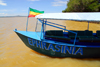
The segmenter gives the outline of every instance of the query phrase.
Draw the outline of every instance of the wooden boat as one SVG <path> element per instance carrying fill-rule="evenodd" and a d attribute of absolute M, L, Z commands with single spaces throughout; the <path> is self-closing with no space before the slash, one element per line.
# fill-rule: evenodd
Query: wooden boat
<path fill-rule="evenodd" d="M 67 27 L 56 23 L 54 23 L 47 21 L 48 19 L 51 20 L 49 19 L 56 20 L 64 20 L 81 21 L 87 21 L 89 23 L 91 21 L 100 22 L 100 15 L 99 11 L 98 13 L 93 12 L 95 13 L 47 13 L 41 14 L 35 17 L 39 20 L 38 21 L 36 26 L 36 30 L 35 32 L 27 31 L 20 31 L 16 29 L 14 30 L 21 39 L 25 44 L 28 47 L 37 52 L 53 57 L 66 57 L 83 58 L 100 58 L 100 29 L 99 31 L 98 29 L 96 33 L 93 33 L 93 31 L 89 31 L 88 29 L 83 31 L 79 30 L 68 30 L 65 28 Z M 48 26 L 54 27 L 59 29 L 61 30 L 45 30 L 47 25 Z M 37 31 L 37 26 L 40 21 L 42 28 L 41 26 L 41 31 Z M 88 27 L 89 29 L 89 24 Z"/>

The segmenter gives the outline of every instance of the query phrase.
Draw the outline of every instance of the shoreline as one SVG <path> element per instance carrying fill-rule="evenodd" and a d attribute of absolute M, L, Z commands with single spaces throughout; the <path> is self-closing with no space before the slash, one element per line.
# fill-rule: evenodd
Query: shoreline
<path fill-rule="evenodd" d="M 28 17 L 26 16 L 0 16 L 0 18 L 4 18 L 15 17 Z"/>

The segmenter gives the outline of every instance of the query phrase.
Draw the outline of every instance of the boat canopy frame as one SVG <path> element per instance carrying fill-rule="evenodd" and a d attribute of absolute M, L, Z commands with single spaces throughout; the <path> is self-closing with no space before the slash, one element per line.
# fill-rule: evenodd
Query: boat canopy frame
<path fill-rule="evenodd" d="M 75 38 L 73 43 L 73 45 L 75 45 L 76 39 L 77 38 L 77 33 L 67 29 L 66 29 L 66 26 L 63 26 L 63 25 L 57 24 L 57 23 L 49 22 L 47 21 L 47 19 L 38 19 L 38 21 L 40 21 L 42 23 L 42 27 L 41 27 L 41 35 L 40 35 L 40 40 L 45 40 L 44 35 L 45 35 L 45 29 L 46 29 L 46 25 L 51 26 L 51 27 L 54 27 L 59 29 L 64 30 L 64 33 L 66 31 L 70 32 L 75 34 Z M 36 25 L 35 33 L 37 28 L 37 24 Z M 58 27 L 61 26 L 65 28 Z M 55 25 L 58 25 L 58 26 L 55 26 Z M 39 23 L 37 22 L 37 23 Z"/>

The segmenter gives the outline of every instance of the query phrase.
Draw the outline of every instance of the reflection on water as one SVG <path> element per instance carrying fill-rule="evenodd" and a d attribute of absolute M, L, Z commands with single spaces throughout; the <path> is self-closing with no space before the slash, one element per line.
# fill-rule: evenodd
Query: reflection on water
<path fill-rule="evenodd" d="M 70 57 L 66 58 L 52 58 L 38 53 L 25 46 L 23 42 L 20 39 L 13 31 L 16 27 L 19 30 L 25 30 L 27 18 L 25 17 L 9 17 L 7 18 L 0 18 L 0 67 L 100 67 L 100 59 L 95 59 L 93 58 L 89 59 L 85 59 L 69 58 Z M 67 21 L 69 22 L 63 21 L 64 22 L 66 22 L 66 25 L 65 23 L 61 23 L 62 21 L 56 20 L 58 21 L 53 21 L 67 26 L 67 29 L 73 30 L 71 29 L 82 30 L 86 30 L 87 28 L 87 23 L 85 22 L 81 22 L 83 23 L 77 22 L 75 24 L 75 21 Z M 28 30 L 30 31 L 34 31 L 35 30 L 36 20 L 35 18 L 29 18 L 29 26 Z M 100 30 L 100 24 L 96 24 L 90 23 L 90 30 L 93 30 L 94 33 L 96 30 Z M 48 26 L 47 28 L 49 29 Z"/>

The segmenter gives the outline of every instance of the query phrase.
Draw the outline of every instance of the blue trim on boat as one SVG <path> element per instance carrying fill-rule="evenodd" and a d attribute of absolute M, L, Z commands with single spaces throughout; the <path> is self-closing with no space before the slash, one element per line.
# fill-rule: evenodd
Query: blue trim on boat
<path fill-rule="evenodd" d="M 40 32 L 36 32 L 24 31 L 17 31 L 13 30 L 16 32 L 23 35 L 34 39 L 42 41 L 41 40 L 40 38 L 41 34 Z M 91 47 L 95 48 L 98 47 L 99 49 L 100 46 L 96 46 L 84 45 L 77 45 L 65 43 L 56 41 L 50 40 L 45 40 L 47 39 L 43 40 L 43 42 L 51 43 L 54 44 L 65 45 L 69 46 L 82 47 Z M 39 35 L 40 35 L 40 36 L 39 37 Z"/>
<path fill-rule="evenodd" d="M 15 31 L 14 29 L 14 31 L 23 35 L 34 39 L 39 40 L 41 41 L 40 36 L 41 36 L 41 32 L 37 32 L 25 31 Z"/>

